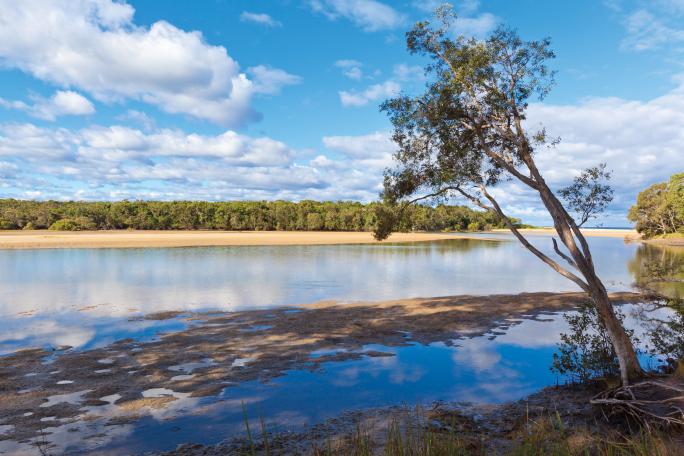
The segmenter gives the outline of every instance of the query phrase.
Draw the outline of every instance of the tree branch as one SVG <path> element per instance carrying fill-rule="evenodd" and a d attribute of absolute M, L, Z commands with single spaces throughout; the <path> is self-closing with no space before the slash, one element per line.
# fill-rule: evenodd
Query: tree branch
<path fill-rule="evenodd" d="M 588 284 L 579 277 L 571 272 L 567 270 L 555 261 L 540 251 L 529 242 L 519 231 L 510 220 L 503 212 L 498 203 L 486 190 L 485 186 L 480 183 L 479 188 L 482 193 L 492 204 L 496 213 L 504 220 L 509 229 L 526 248 L 541 260 L 557 272 L 575 283 L 586 292 L 590 292 L 591 290 Z"/>
<path fill-rule="evenodd" d="M 560 250 L 558 246 L 557 242 L 555 238 L 552 238 L 553 246 L 556 253 L 573 267 L 578 270 L 580 270 L 574 260 L 562 252 Z"/>

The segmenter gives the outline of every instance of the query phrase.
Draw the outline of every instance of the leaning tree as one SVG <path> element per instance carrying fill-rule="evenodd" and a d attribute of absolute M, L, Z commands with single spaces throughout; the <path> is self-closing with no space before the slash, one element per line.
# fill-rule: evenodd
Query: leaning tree
<path fill-rule="evenodd" d="M 440 198 L 463 197 L 473 204 L 498 215 L 524 247 L 549 266 L 587 292 L 611 340 L 618 358 L 623 385 L 644 376 L 633 345 L 615 313 L 604 285 L 597 275 L 589 246 L 580 229 L 580 224 L 605 207 L 610 198 L 610 188 L 596 183 L 599 179 L 609 177 L 602 166 L 588 170 L 560 195 L 567 203 L 567 209 L 545 181 L 535 161 L 535 149 L 544 146 L 553 147 L 556 141 L 549 139 L 543 129 L 537 132 L 528 132 L 525 122 L 529 100 L 534 96 L 544 99 L 553 84 L 553 74 L 545 62 L 554 57 L 549 40 L 524 42 L 511 29 L 499 28 L 484 40 L 452 36 L 454 13 L 447 4 L 435 11 L 436 25 L 427 21 L 419 22 L 407 34 L 408 52 L 430 57 L 425 71 L 429 76 L 425 93 L 417 97 L 401 96 L 386 101 L 382 106 L 393 124 L 393 139 L 399 147 L 394 157 L 398 167 L 386 171 L 383 195 L 387 208 L 381 212 L 375 235 L 380 240 L 390 235 L 403 207 L 421 200 Z M 505 180 L 517 181 L 538 195 L 551 218 L 561 245 L 553 238 L 553 249 L 561 260 L 554 259 L 531 244 L 505 213 L 490 188 Z M 579 213 L 580 223 L 571 216 L 570 212 Z"/>

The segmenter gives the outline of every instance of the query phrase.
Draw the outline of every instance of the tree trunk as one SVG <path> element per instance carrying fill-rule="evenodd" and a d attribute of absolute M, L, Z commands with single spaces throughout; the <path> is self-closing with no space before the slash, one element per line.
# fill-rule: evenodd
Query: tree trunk
<path fill-rule="evenodd" d="M 617 356 L 620 368 L 622 384 L 625 386 L 644 377 L 644 373 L 641 367 L 632 342 L 622 324 L 616 315 L 608 297 L 605 287 L 596 273 L 586 240 L 572 218 L 544 181 L 535 166 L 533 172 L 539 185 L 539 193 L 544 204 L 552 218 L 557 232 L 570 252 L 576 268 L 586 279 L 587 291 L 595 305 L 600 320 L 605 327 L 611 340 Z M 578 248 L 576 240 L 581 243 L 582 249 Z"/>
<path fill-rule="evenodd" d="M 644 374 L 632 343 L 622 324 L 617 317 L 609 300 L 606 290 L 601 285 L 600 289 L 594 290 L 592 286 L 591 297 L 594 303 L 601 321 L 604 325 L 612 342 L 614 348 L 619 362 L 622 384 L 628 385 L 643 378 Z"/>

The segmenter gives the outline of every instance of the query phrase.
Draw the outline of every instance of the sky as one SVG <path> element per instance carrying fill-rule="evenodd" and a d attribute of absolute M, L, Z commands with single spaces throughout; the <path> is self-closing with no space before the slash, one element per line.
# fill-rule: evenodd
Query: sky
<path fill-rule="evenodd" d="M 399 93 L 419 94 L 425 85 L 424 58 L 407 54 L 404 34 L 418 20 L 426 19 L 440 2 L 403 0 L 205 0 L 198 2 L 175 0 L 0 0 L 0 198 L 71 200 L 178 199 L 225 200 L 378 200 L 384 169 L 392 166 L 391 125 L 378 104 Z M 527 125 L 535 130 L 541 125 L 563 141 L 553 149 L 536 151 L 538 163 L 549 184 L 556 189 L 566 185 L 585 168 L 605 161 L 612 172 L 616 198 L 600 222 L 605 226 L 627 226 L 626 212 L 640 190 L 684 170 L 684 0 L 577 0 L 570 2 L 541 2 L 534 0 L 465 0 L 452 2 L 458 16 L 452 33 L 483 38 L 500 24 L 514 27 L 524 39 L 550 38 L 557 57 L 550 65 L 558 72 L 556 86 L 545 100 L 529 106 Z M 536 196 L 511 181 L 493 190 L 506 212 L 531 224 L 550 223 Z"/>

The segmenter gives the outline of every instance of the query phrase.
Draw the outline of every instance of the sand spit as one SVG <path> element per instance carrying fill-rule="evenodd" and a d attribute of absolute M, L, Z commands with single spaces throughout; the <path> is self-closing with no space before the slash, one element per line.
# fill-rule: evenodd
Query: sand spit
<path fill-rule="evenodd" d="M 160 408 L 168 407 L 179 399 L 216 395 L 231 385 L 254 379 L 265 380 L 282 375 L 286 369 L 317 369 L 325 362 L 393 355 L 379 351 L 364 351 L 364 344 L 402 346 L 411 343 L 452 342 L 456 339 L 478 336 L 517 324 L 507 319 L 532 318 L 547 313 L 571 309 L 586 299 L 584 293 L 525 293 L 515 295 L 465 296 L 408 299 L 373 303 L 340 304 L 328 302 L 296 307 L 225 313 L 195 314 L 189 317 L 195 322 L 187 330 L 164 335 L 158 340 L 146 343 L 122 340 L 103 348 L 86 351 L 47 352 L 41 349 L 24 350 L 0 358 L 0 423 L 13 425 L 0 439 L 21 440 L 34 437 L 45 427 L 45 418 L 64 424 L 96 419 L 107 419 L 111 425 L 132 422 Z M 614 293 L 611 297 L 614 303 L 643 302 L 643 296 L 633 293 Z M 163 318 L 162 314 L 148 318 Z"/>
<path fill-rule="evenodd" d="M 587 237 L 598 237 L 621 238 L 630 241 L 636 241 L 641 239 L 641 235 L 636 230 L 630 229 L 600 229 L 584 228 L 580 231 Z M 555 229 L 551 228 L 530 228 L 528 229 L 521 229 L 520 232 L 526 234 L 557 235 Z M 507 230 L 494 230 L 493 232 L 501 233 L 502 232 L 510 232 Z"/>
<path fill-rule="evenodd" d="M 0 231 L 0 249 L 93 248 L 137 248 L 160 247 L 194 247 L 215 246 L 320 245 L 377 243 L 370 232 L 305 232 L 265 231 L 261 232 L 245 231 L 139 231 L 132 230 L 64 232 L 41 230 L 34 231 Z M 464 236 L 442 233 L 395 233 L 386 242 L 418 242 L 451 239 Z"/>
<path fill-rule="evenodd" d="M 64 248 L 145 248 L 178 247 L 241 246 L 314 245 L 357 244 L 365 244 L 378 243 L 369 232 L 310 232 L 288 231 L 145 231 L 127 230 L 66 232 L 42 230 L 28 231 L 0 231 L 0 249 L 41 249 Z M 487 237 L 487 232 L 474 234 L 462 233 L 395 233 L 382 243 L 420 242 L 459 239 L 502 240 L 496 236 Z M 634 230 L 588 229 L 583 231 L 588 237 L 612 237 L 638 240 L 640 236 Z M 529 229 L 522 232 L 533 234 L 556 234 L 550 229 Z M 506 230 L 497 230 L 493 233 L 509 232 Z"/>

